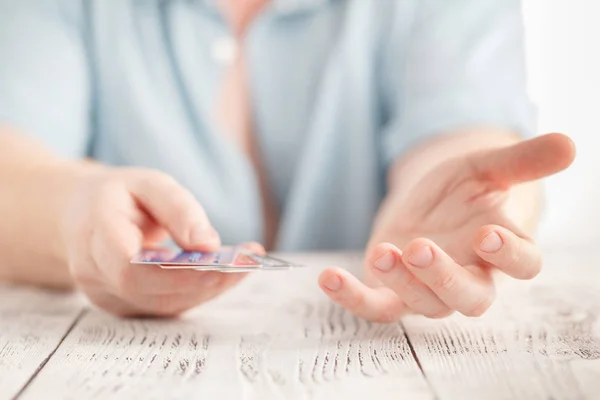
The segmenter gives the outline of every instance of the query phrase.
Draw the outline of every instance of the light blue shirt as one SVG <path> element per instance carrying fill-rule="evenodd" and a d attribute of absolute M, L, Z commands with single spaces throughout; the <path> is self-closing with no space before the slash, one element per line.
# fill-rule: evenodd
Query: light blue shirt
<path fill-rule="evenodd" d="M 275 0 L 251 27 L 247 40 L 255 128 L 269 180 L 283 212 L 277 246 L 281 250 L 362 248 L 368 239 L 372 220 L 384 195 L 386 171 L 392 162 L 417 143 L 445 131 L 476 125 L 495 125 L 530 135 L 534 129 L 534 111 L 525 92 L 522 19 L 519 0 Z M 249 161 L 219 130 L 213 108 L 226 66 L 218 56 L 220 44 L 230 33 L 211 0 L 0 0 L 0 120 L 36 137 L 63 156 L 74 158 L 89 156 L 109 164 L 151 167 L 167 172 L 196 195 L 226 243 L 263 239 L 263 220 L 257 180 Z"/>

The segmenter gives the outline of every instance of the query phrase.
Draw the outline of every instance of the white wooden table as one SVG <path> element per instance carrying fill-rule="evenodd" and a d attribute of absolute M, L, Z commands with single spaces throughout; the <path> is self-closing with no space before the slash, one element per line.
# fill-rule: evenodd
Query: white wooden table
<path fill-rule="evenodd" d="M 231 292 L 177 320 L 121 320 L 89 307 L 80 296 L 23 288 L 0 286 L 0 399 L 78 399 L 95 398 L 188 399 L 192 398 L 297 399 L 599 399 L 600 391 L 600 258 L 584 251 L 546 251 L 546 267 L 541 276 L 531 283 L 510 281 L 502 288 L 498 302 L 484 317 L 474 320 L 456 315 L 436 322 L 414 315 L 389 326 L 361 321 L 329 302 L 319 290 L 315 279 L 324 267 L 335 264 L 358 272 L 360 256 L 335 254 L 285 255 L 289 258 L 310 266 L 302 270 L 272 273 L 256 273 Z"/>

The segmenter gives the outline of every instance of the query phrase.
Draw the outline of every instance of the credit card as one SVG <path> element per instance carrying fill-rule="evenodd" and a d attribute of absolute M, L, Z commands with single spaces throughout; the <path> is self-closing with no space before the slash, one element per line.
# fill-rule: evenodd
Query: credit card
<path fill-rule="evenodd" d="M 149 264 L 158 265 L 164 269 L 190 269 L 198 271 L 243 272 L 248 272 L 270 270 L 288 270 L 302 266 L 267 255 L 260 255 L 249 251 L 239 246 L 235 247 L 225 247 L 216 252 L 187 252 L 179 249 L 167 247 L 162 248 L 144 249 L 130 260 L 132 264 Z"/>
<path fill-rule="evenodd" d="M 241 249 L 232 247 L 226 247 L 216 252 L 189 252 L 167 247 L 162 248 L 148 249 L 143 250 L 132 258 L 131 263 L 136 264 L 157 264 L 180 265 L 184 266 L 195 265 L 211 266 L 218 265 L 233 265 Z"/>
<path fill-rule="evenodd" d="M 259 255 L 242 250 L 238 255 L 234 264 L 233 265 L 213 266 L 196 266 L 194 269 L 198 271 L 210 271 L 233 272 L 273 271 L 282 270 L 287 270 L 302 267 L 301 265 L 292 263 L 267 255 Z M 162 268 L 170 268 L 170 266 L 161 265 Z"/>

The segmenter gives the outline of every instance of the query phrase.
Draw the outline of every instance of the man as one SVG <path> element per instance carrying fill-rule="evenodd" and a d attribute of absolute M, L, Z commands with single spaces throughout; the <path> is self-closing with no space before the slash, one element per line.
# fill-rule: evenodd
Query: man
<path fill-rule="evenodd" d="M 534 114 L 525 92 L 520 4 L 517 0 L 395 1 L 332 0 L 160 1 L 0 1 L 0 218 L 0 275 L 4 280 L 62 287 L 79 286 L 96 305 L 121 315 L 175 315 L 210 299 L 236 283 L 242 275 L 163 270 L 129 265 L 129 259 L 145 245 L 171 237 L 182 249 L 211 251 L 225 243 L 260 241 L 269 249 L 292 250 L 366 248 L 365 284 L 338 268 L 325 271 L 318 282 L 332 299 L 361 317 L 379 321 L 392 321 L 411 311 L 438 318 L 455 311 L 480 316 L 494 300 L 494 274 L 503 273 L 522 280 L 534 277 L 540 268 L 539 250 L 528 235 L 537 220 L 540 195 L 536 180 L 568 167 L 575 155 L 570 139 L 557 134 L 521 141 L 533 133 Z"/>

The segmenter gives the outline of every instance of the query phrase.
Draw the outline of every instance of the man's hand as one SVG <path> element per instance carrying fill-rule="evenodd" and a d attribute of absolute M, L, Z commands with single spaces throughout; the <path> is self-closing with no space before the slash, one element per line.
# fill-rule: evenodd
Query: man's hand
<path fill-rule="evenodd" d="M 224 274 L 216 272 L 201 272 L 186 270 L 164 270 L 154 265 L 131 265 L 129 259 L 145 245 L 160 242 L 170 235 L 178 245 L 187 250 L 214 251 L 220 247 L 220 237 L 211 225 L 202 207 L 191 194 L 171 178 L 163 173 L 142 169 L 107 168 L 86 176 L 76 187 L 69 200 L 67 210 L 62 219 L 69 269 L 75 282 L 95 304 L 111 312 L 121 315 L 139 315 L 170 316 L 178 314 L 216 296 L 239 281 L 245 274 Z M 249 244 L 253 251 L 263 252 L 262 245 Z"/>
<path fill-rule="evenodd" d="M 387 322 L 396 320 L 408 312 L 412 312 L 435 318 L 447 316 L 454 311 L 470 316 L 479 316 L 489 308 L 495 297 L 494 272 L 499 271 L 518 279 L 532 279 L 540 270 L 542 261 L 539 248 L 520 226 L 522 221 L 513 221 L 509 207 L 511 194 L 519 184 L 537 180 L 565 169 L 572 163 L 575 155 L 573 142 L 564 135 L 551 134 L 506 147 L 470 153 L 466 156 L 445 161 L 425 175 L 409 192 L 397 191 L 389 194 L 383 205 L 367 250 L 365 265 L 368 287 L 347 272 L 339 269 L 329 269 L 322 274 L 319 280 L 321 287 L 331 299 L 357 315 L 370 320 Z"/>

